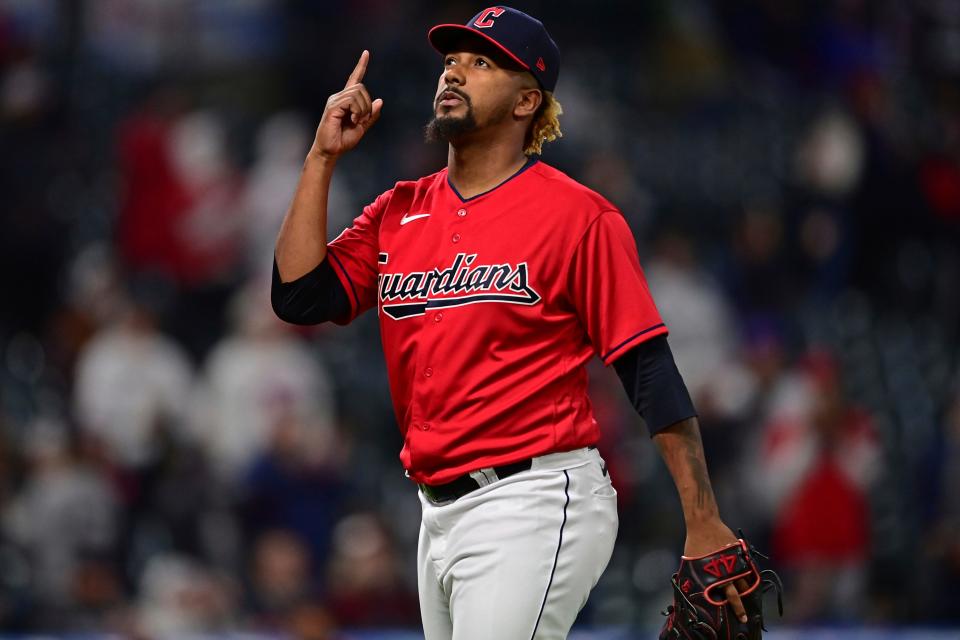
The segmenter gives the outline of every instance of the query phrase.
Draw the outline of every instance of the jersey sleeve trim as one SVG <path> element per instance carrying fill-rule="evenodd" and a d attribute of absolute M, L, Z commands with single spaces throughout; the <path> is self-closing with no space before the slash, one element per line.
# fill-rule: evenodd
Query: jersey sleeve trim
<path fill-rule="evenodd" d="M 335 252 L 328 246 L 327 254 L 331 256 L 336 267 L 335 271 L 337 274 L 342 284 L 350 286 L 348 289 L 351 294 L 349 298 L 352 307 L 351 312 L 352 315 L 359 306 L 359 298 L 354 284 L 347 271 L 338 257 Z"/>
<path fill-rule="evenodd" d="M 663 335 L 668 333 L 668 329 L 664 323 L 659 324 L 649 327 L 629 337 L 614 347 L 605 354 L 601 355 L 601 359 L 605 365 L 609 365 L 621 355 L 627 351 L 629 347 L 634 346 L 659 335 Z"/>

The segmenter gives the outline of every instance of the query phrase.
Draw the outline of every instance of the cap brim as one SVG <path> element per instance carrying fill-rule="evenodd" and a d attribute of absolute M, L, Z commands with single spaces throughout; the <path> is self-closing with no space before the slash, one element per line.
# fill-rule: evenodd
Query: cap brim
<path fill-rule="evenodd" d="M 475 37 L 492 45 L 515 62 L 523 69 L 529 71 L 530 67 L 520 59 L 512 52 L 495 40 L 481 32 L 466 26 L 457 24 L 441 24 L 430 29 L 428 33 L 428 39 L 433 47 L 442 54 L 450 52 L 457 41 L 466 35 Z"/>

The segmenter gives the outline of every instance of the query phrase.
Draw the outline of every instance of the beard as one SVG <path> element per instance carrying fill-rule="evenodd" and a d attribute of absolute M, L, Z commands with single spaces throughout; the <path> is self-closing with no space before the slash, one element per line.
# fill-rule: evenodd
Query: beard
<path fill-rule="evenodd" d="M 436 115 L 436 111 L 425 127 L 425 138 L 427 142 L 442 142 L 451 143 L 469 134 L 492 125 L 496 125 L 510 116 L 511 104 L 506 101 L 494 108 L 492 113 L 488 114 L 482 123 L 478 122 L 470 97 L 460 91 L 448 89 L 462 98 L 466 107 L 466 112 L 463 116 L 441 115 Z"/>
<path fill-rule="evenodd" d="M 465 100 L 467 111 L 465 115 L 458 117 L 448 115 L 438 116 L 434 114 L 425 127 L 425 138 L 427 142 L 450 142 L 464 135 L 474 131 L 479 127 L 471 104 Z"/>

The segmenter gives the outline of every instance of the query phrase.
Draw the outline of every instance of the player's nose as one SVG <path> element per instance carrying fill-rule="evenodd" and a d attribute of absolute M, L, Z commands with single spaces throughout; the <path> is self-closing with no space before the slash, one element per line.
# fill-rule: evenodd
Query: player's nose
<path fill-rule="evenodd" d="M 444 82 L 447 86 L 454 85 L 462 85 L 465 79 L 463 74 L 458 65 L 449 65 L 444 71 L 442 75 Z"/>

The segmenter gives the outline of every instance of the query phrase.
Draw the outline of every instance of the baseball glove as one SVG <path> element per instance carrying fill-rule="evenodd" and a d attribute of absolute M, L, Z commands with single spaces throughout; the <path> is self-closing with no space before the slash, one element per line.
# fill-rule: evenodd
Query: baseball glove
<path fill-rule="evenodd" d="M 759 640 L 765 630 L 762 607 L 764 593 L 773 589 L 777 592 L 778 610 L 782 617 L 782 584 L 778 575 L 773 570 L 759 570 L 754 557 L 769 560 L 746 542 L 741 531 L 738 541 L 705 556 L 694 558 L 683 556 L 677 573 L 672 578 L 674 601 L 663 614 L 667 619 L 659 635 L 660 640 L 692 639 L 697 640 Z M 724 590 L 729 583 L 736 583 L 748 618 L 746 623 L 740 623 L 727 602 Z"/>

